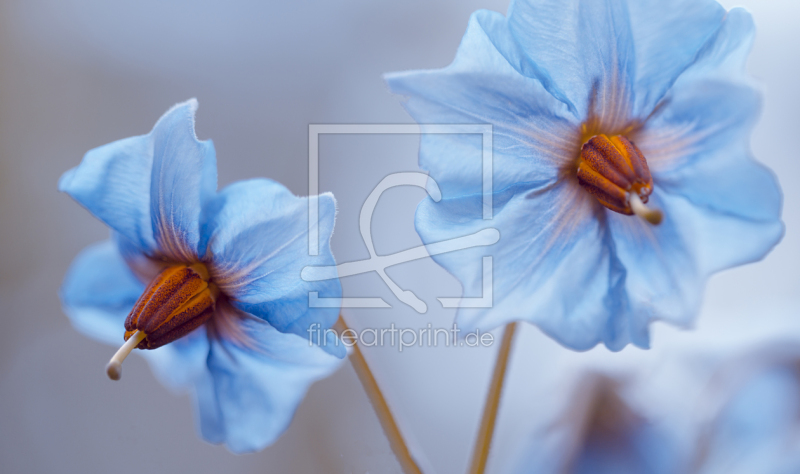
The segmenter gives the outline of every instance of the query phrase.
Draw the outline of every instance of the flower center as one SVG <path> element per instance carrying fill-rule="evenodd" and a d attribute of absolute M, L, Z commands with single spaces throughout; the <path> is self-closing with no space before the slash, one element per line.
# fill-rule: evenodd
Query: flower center
<path fill-rule="evenodd" d="M 209 272 L 202 263 L 190 265 L 178 265 L 167 267 L 149 284 L 132 309 L 125 322 L 125 343 L 107 365 L 107 371 L 110 378 L 118 380 L 121 374 L 121 363 L 133 348 L 146 349 L 154 349 L 174 341 L 184 336 L 209 320 L 213 314 L 219 290 L 209 279 Z"/>
<path fill-rule="evenodd" d="M 593 137 L 583 144 L 577 170 L 578 183 L 597 199 L 602 205 L 611 210 L 626 215 L 636 215 L 655 225 L 661 222 L 662 214 L 659 210 L 651 209 L 645 206 L 653 189 L 653 180 L 645 158 L 638 147 L 622 135 L 608 137 L 605 133 Z"/>

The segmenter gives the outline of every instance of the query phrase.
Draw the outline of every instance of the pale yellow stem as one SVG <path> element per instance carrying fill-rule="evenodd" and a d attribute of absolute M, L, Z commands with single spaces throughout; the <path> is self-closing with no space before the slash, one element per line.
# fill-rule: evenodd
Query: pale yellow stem
<path fill-rule="evenodd" d="M 479 430 L 473 450 L 473 454 L 469 470 L 469 474 L 483 474 L 486 468 L 498 412 L 509 359 L 517 323 L 512 323 L 507 325 L 504 331 L 501 346 L 499 350 L 486 400 Z"/>
<path fill-rule="evenodd" d="M 383 395 L 358 345 L 354 342 L 349 359 L 370 401 L 393 451 L 402 469 L 405 474 L 422 474 L 421 470 L 414 459 L 406 443 Z M 341 314 L 336 326 L 336 330 L 340 334 L 348 328 Z"/>
<path fill-rule="evenodd" d="M 634 214 L 653 225 L 657 225 L 661 223 L 663 216 L 662 212 L 657 209 L 652 209 L 646 206 L 641 200 L 637 193 L 631 192 L 629 195 L 629 203 Z"/>
<path fill-rule="evenodd" d="M 113 380 L 119 380 L 121 377 L 121 373 L 122 363 L 130 353 L 147 335 L 143 332 L 137 330 L 118 350 L 110 360 L 106 366 L 106 371 L 109 378 Z"/>

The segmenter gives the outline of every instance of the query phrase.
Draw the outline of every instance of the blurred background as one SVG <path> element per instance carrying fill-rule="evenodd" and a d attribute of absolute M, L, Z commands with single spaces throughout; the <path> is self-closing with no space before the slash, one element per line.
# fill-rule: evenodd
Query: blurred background
<path fill-rule="evenodd" d="M 351 365 L 313 386 L 288 431 L 275 445 L 256 454 L 238 456 L 198 439 L 188 396 L 174 396 L 157 383 L 142 357 L 130 358 L 121 383 L 110 383 L 102 369 L 114 350 L 74 332 L 61 310 L 56 292 L 71 261 L 84 246 L 108 237 L 106 228 L 56 187 L 60 174 L 77 164 L 88 149 L 125 137 L 147 133 L 160 115 L 176 102 L 198 97 L 197 133 L 201 139 L 212 138 L 217 149 L 220 187 L 237 180 L 263 175 L 281 182 L 296 194 L 307 195 L 309 123 L 407 123 L 412 121 L 382 82 L 382 72 L 445 66 L 451 61 L 473 10 L 484 8 L 506 13 L 508 1 L 462 0 L 379 2 L 368 0 L 268 2 L 241 0 L 218 2 L 201 1 L 3 0 L 0 4 L 0 350 L 0 464 L 3 472 L 89 472 L 370 473 L 401 472 Z M 796 143 L 800 120 L 800 49 L 800 2 L 793 0 L 722 1 L 725 7 L 744 5 L 753 12 L 759 31 L 748 67 L 765 90 L 764 113 L 751 142 L 756 157 L 775 171 L 783 187 L 786 237 L 764 262 L 725 272 L 711 279 L 696 330 L 689 332 L 656 324 L 650 352 L 630 347 L 615 355 L 600 347 L 585 353 L 567 352 L 528 325 L 518 334 L 489 468 L 490 473 L 517 469 L 538 441 L 535 435 L 587 371 L 600 371 L 644 382 L 627 399 L 640 412 L 690 426 L 701 407 L 705 384 L 718 365 L 753 348 L 800 341 L 800 188 L 793 183 L 800 175 Z M 467 466 L 497 346 L 489 348 L 368 348 L 364 351 L 404 432 L 433 473 L 462 473 Z M 340 263 L 369 257 L 358 231 L 358 215 L 363 201 L 382 178 L 391 172 L 416 170 L 418 139 L 413 136 L 353 136 L 324 136 L 320 143 L 320 189 L 334 193 L 340 207 L 332 246 Z M 402 288 L 412 290 L 429 305 L 422 316 L 398 301 L 375 274 L 343 279 L 344 296 L 382 296 L 393 308 L 345 313 L 353 327 L 450 327 L 455 312 L 441 308 L 435 297 L 460 295 L 459 283 L 428 259 L 390 268 L 389 274 Z M 425 193 L 419 189 L 393 189 L 383 196 L 373 218 L 373 240 L 380 255 L 421 245 L 413 226 L 414 209 Z"/>

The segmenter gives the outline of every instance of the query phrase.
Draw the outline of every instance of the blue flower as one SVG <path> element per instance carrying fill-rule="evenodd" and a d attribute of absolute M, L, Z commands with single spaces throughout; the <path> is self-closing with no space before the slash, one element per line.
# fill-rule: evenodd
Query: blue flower
<path fill-rule="evenodd" d="M 533 0 L 513 2 L 507 16 L 482 10 L 473 15 L 452 65 L 440 70 L 397 73 L 386 76 L 392 92 L 403 95 L 408 112 L 420 123 L 490 123 L 493 127 L 493 220 L 482 220 L 481 138 L 455 134 L 427 134 L 421 138 L 420 164 L 441 187 L 442 201 L 424 200 L 417 209 L 416 228 L 425 244 L 467 235 L 490 226 L 501 231 L 499 244 L 435 256 L 436 261 L 461 281 L 466 296 L 482 294 L 482 255 L 493 255 L 493 308 L 461 308 L 457 316 L 463 330 L 490 329 L 514 320 L 530 321 L 564 345 L 582 351 L 602 342 L 615 351 L 629 343 L 649 347 L 649 324 L 657 319 L 688 327 L 698 311 L 706 279 L 717 271 L 762 259 L 782 237 L 781 194 L 773 173 L 750 158 L 749 135 L 759 111 L 760 97 L 743 70 L 754 32 L 751 16 L 743 8 L 726 11 L 713 0 Z"/>
<path fill-rule="evenodd" d="M 720 351 L 691 351 L 688 357 L 667 360 L 662 357 L 654 365 L 638 364 L 623 371 L 583 371 L 573 378 L 575 382 L 556 409 L 541 414 L 547 419 L 527 436 L 513 472 L 593 474 L 676 474 L 689 472 L 700 474 L 744 474 L 748 473 L 785 474 L 800 472 L 800 446 L 796 435 L 800 418 L 800 377 L 797 370 L 800 355 L 796 341 L 789 344 L 775 344 L 774 339 L 764 348 L 744 351 L 737 357 L 720 357 Z M 653 403 L 653 384 L 660 386 L 659 403 Z"/>
<path fill-rule="evenodd" d="M 80 165 L 64 174 L 58 186 L 112 229 L 112 239 L 86 248 L 74 261 L 65 278 L 61 292 L 62 305 L 75 327 L 86 335 L 111 344 L 121 344 L 125 334 L 124 352 L 138 346 L 148 359 L 159 379 L 171 389 L 192 391 L 202 437 L 211 443 L 224 443 L 233 452 L 255 451 L 272 443 L 285 430 L 310 384 L 336 370 L 345 349 L 337 344 L 310 345 L 308 328 L 330 328 L 337 318 L 338 308 L 309 308 L 309 291 L 328 297 L 341 297 L 339 281 L 305 282 L 299 276 L 304 265 L 335 265 L 329 244 L 336 211 L 332 194 L 318 196 L 320 248 L 319 257 L 308 256 L 308 198 L 295 197 L 279 183 L 263 179 L 237 182 L 217 193 L 215 151 L 211 141 L 198 141 L 194 131 L 195 99 L 172 107 L 147 135 L 123 139 L 87 152 Z M 119 360 L 115 357 L 109 365 L 109 375 L 119 378 Z"/>
<path fill-rule="evenodd" d="M 773 341 L 765 352 L 749 353 L 740 360 L 732 361 L 736 364 L 717 378 L 711 388 L 722 401 L 715 403 L 720 407 L 698 438 L 698 449 L 692 461 L 697 466 L 702 466 L 697 472 L 704 474 L 757 472 L 771 474 L 786 474 L 800 472 L 800 447 L 796 434 L 800 424 L 800 379 L 797 369 L 800 356 L 796 342 L 788 353 L 779 354 Z"/>
<path fill-rule="evenodd" d="M 639 411 L 626 399 L 625 382 L 606 374 L 587 372 L 581 375 L 579 385 L 566 394 L 568 403 L 562 406 L 562 411 L 526 441 L 525 449 L 514 470 L 520 473 L 554 474 L 558 473 L 589 474 L 676 474 L 683 471 L 686 454 L 680 447 L 671 431 Z"/>

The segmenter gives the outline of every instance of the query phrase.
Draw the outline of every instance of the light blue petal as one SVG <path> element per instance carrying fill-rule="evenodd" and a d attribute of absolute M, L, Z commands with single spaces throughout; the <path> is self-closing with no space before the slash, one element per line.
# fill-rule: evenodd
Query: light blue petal
<path fill-rule="evenodd" d="M 616 244 L 618 257 L 628 271 L 626 290 L 637 327 L 643 328 L 652 320 L 658 319 L 684 326 L 690 326 L 698 312 L 706 282 L 709 276 L 718 271 L 760 259 L 774 247 L 783 235 L 783 227 L 776 214 L 772 219 L 762 221 L 707 207 L 699 207 L 681 196 L 669 194 L 657 188 L 651 198 L 652 207 L 660 208 L 665 214 L 663 223 L 656 228 L 635 218 L 609 213 L 609 225 Z"/>
<path fill-rule="evenodd" d="M 779 220 L 782 198 L 777 181 L 771 171 L 753 159 L 749 145 L 750 132 L 759 114 L 760 100 L 758 93 L 749 87 L 712 81 L 703 81 L 674 92 L 671 101 L 659 116 L 652 120 L 637 141 L 648 160 L 656 185 L 671 194 L 683 196 L 697 206 L 751 221 L 773 222 Z"/>
<path fill-rule="evenodd" d="M 149 134 L 117 141 L 89 151 L 78 166 L 64 173 L 58 185 L 59 190 L 67 193 L 98 218 L 146 254 L 181 261 L 196 260 L 198 252 L 200 211 L 204 203 L 213 196 L 217 185 L 214 145 L 210 141 L 200 142 L 194 134 L 194 115 L 198 102 L 192 99 L 175 106 L 162 116 Z"/>
<path fill-rule="evenodd" d="M 576 380 L 581 380 L 572 394 L 562 390 L 559 396 L 566 401 L 558 411 L 559 416 L 553 417 L 530 433 L 521 447 L 522 451 L 513 472 L 520 474 L 534 473 L 539 474 L 675 474 L 687 471 L 681 468 L 685 463 L 685 454 L 679 445 L 679 440 L 659 420 L 646 417 L 646 414 L 626 400 L 624 382 L 585 370 Z M 550 413 L 543 413 L 542 417 L 549 417 Z"/>
<path fill-rule="evenodd" d="M 252 316 L 241 321 L 242 327 L 258 345 L 254 348 L 247 348 L 219 338 L 212 338 L 207 363 L 209 370 L 198 383 L 195 397 L 202 436 L 211 443 L 223 443 L 234 453 L 257 451 L 273 443 L 288 427 L 296 410 L 313 382 L 334 372 L 341 361 L 318 347 L 310 345 L 307 339 L 277 331 L 266 322 Z"/>
<path fill-rule="evenodd" d="M 139 280 L 142 284 L 147 285 L 154 280 L 157 275 L 169 264 L 161 259 L 151 257 L 142 252 L 135 244 L 120 234 L 112 231 L 112 239 L 116 244 L 119 252 L 133 273 Z"/>
<path fill-rule="evenodd" d="M 517 69 L 525 67 L 524 61 L 507 51 L 515 46 L 504 17 L 495 12 L 479 11 L 472 16 L 456 57 L 451 65 L 441 70 L 404 72 L 386 75 L 386 80 L 393 92 L 405 96 L 404 105 L 413 118 L 421 124 L 491 124 L 493 128 L 493 188 L 500 191 L 516 182 L 555 177 L 560 167 L 574 158 L 579 146 L 579 120 L 572 115 L 566 105 L 548 93 L 538 79 L 525 76 Z M 421 136 L 420 166 L 433 176 L 445 197 L 455 197 L 482 192 L 482 138 L 480 134 L 430 133 Z"/>
<path fill-rule="evenodd" d="M 614 214 L 609 219 L 620 259 L 628 270 L 628 290 L 633 311 L 639 316 L 661 319 L 684 325 L 690 324 L 698 312 L 706 279 L 715 272 L 761 259 L 780 241 L 784 229 L 780 219 L 782 198 L 777 180 L 769 170 L 752 159 L 749 150 L 749 136 L 759 112 L 760 98 L 758 92 L 744 82 L 732 82 L 737 76 L 728 74 L 721 78 L 713 66 L 732 62 L 741 64 L 742 50 L 748 49 L 753 27 L 749 15 L 740 9 L 730 13 L 718 35 L 695 65 L 677 81 L 665 104 L 635 139 L 647 158 L 653 175 L 656 189 L 652 203 L 666 214 L 661 226 L 652 227 L 638 220 Z"/>
<path fill-rule="evenodd" d="M 800 407 L 797 402 L 800 391 L 795 370 L 790 367 L 775 367 L 748 380 L 738 393 L 731 394 L 731 399 L 714 424 L 708 441 L 708 451 L 699 473 L 705 474 L 758 472 L 772 474 L 798 472 L 789 468 L 798 466 L 795 437 Z"/>
<path fill-rule="evenodd" d="M 725 10 L 712 0 L 680 0 L 677 4 L 659 0 L 632 2 L 621 0 L 536 0 L 514 2 L 507 19 L 496 12 L 478 11 L 472 17 L 453 64 L 444 69 L 390 74 L 386 78 L 392 91 L 408 97 L 404 105 L 418 123 L 491 123 L 494 128 L 494 189 L 500 190 L 516 182 L 548 178 L 577 156 L 581 139 L 580 123 L 586 122 L 591 130 L 613 132 L 645 119 L 678 76 L 695 60 L 698 52 L 720 27 Z M 456 197 L 480 192 L 482 182 L 481 143 L 479 136 L 422 134 L 419 165 L 436 179 L 445 196 Z"/>
<path fill-rule="evenodd" d="M 200 142 L 194 132 L 195 114 L 198 103 L 193 99 L 175 106 L 159 119 L 151 134 L 153 142 L 153 164 L 150 188 L 150 208 L 154 236 L 161 254 L 172 260 L 183 262 L 196 261 L 199 254 L 201 209 L 216 193 L 216 161 L 213 143 L 209 140 Z"/>
<path fill-rule="evenodd" d="M 319 237 L 319 256 L 310 256 L 308 249 L 309 229 L 308 214 L 309 198 L 296 197 L 282 185 L 270 180 L 259 179 L 234 183 L 222 190 L 207 208 L 208 221 L 204 226 L 204 235 L 208 238 L 206 260 L 214 281 L 223 292 L 230 297 L 234 306 L 267 321 L 279 331 L 307 337 L 309 328 L 316 322 L 323 329 L 331 327 L 338 317 L 338 308 L 309 308 L 309 292 L 317 292 L 319 297 L 340 299 L 342 292 L 338 279 L 315 282 L 304 281 L 301 277 L 301 270 L 307 266 L 332 266 L 336 264 L 330 249 L 330 240 L 333 230 L 336 210 L 334 197 L 327 193 L 318 197 L 319 215 L 317 230 Z M 329 348 L 343 357 L 343 347 Z"/>
<path fill-rule="evenodd" d="M 89 151 L 79 166 L 65 173 L 59 183 L 59 190 L 66 192 L 106 224 L 146 254 L 178 261 L 196 260 L 199 240 L 199 220 L 202 206 L 216 191 L 216 165 L 213 145 L 210 141 L 199 142 L 194 133 L 194 114 L 198 102 L 193 99 L 175 106 L 162 116 L 149 134 L 120 140 Z"/>
<path fill-rule="evenodd" d="M 135 351 L 146 358 L 154 374 L 163 385 L 175 393 L 181 393 L 190 389 L 207 373 L 206 358 L 209 352 L 209 342 L 204 325 L 187 335 L 166 345 L 153 350 Z"/>
<path fill-rule="evenodd" d="M 635 97 L 636 58 L 631 23 L 640 19 L 631 19 L 627 4 L 624 0 L 523 0 L 513 2 L 508 13 L 509 27 L 513 36 L 540 73 L 543 84 L 555 97 L 564 98 L 578 117 L 586 118 L 595 113 L 608 129 L 620 128 L 632 114 Z"/>
<path fill-rule="evenodd" d="M 751 14 L 740 6 L 730 10 L 724 18 L 720 26 L 714 34 L 698 52 L 695 60 L 679 77 L 675 84 L 676 89 L 699 78 L 714 79 L 739 82 L 749 82 L 750 80 L 745 68 L 748 55 L 752 47 L 755 34 L 755 26 Z"/>
<path fill-rule="evenodd" d="M 571 470 L 571 474 L 672 474 L 678 472 L 675 468 L 675 453 L 671 448 L 669 439 L 663 433 L 641 421 L 634 426 L 609 428 L 602 426 L 591 427 L 577 455 Z"/>
<path fill-rule="evenodd" d="M 117 347 L 124 342 L 124 321 L 136 301 L 145 288 L 131 271 L 113 241 L 108 240 L 88 247 L 78 255 L 68 271 L 60 292 L 63 308 L 78 331 L 92 338 Z M 173 390 L 188 387 L 192 379 L 196 377 L 199 370 L 203 370 L 208 347 L 205 332 L 201 330 L 153 351 L 134 351 L 146 358 L 160 381 Z"/>
<path fill-rule="evenodd" d="M 709 43 L 719 31 L 727 12 L 716 0 L 627 0 L 631 20 L 630 26 L 633 38 L 636 56 L 635 106 L 633 116 L 641 119 L 648 116 L 663 97 L 679 75 L 695 62 L 699 51 Z"/>
<path fill-rule="evenodd" d="M 792 431 L 800 414 L 800 406 L 798 402 L 800 394 L 796 372 L 790 367 L 777 367 L 756 376 L 742 387 L 741 391 L 733 396 L 718 422 L 718 436 L 723 440 L 739 446 L 730 446 L 729 454 L 758 442 L 769 441 L 769 437 L 779 438 Z"/>
<path fill-rule="evenodd" d="M 78 255 L 67 272 L 60 291 L 61 302 L 64 310 L 77 330 L 90 337 L 112 345 L 121 345 L 124 341 L 124 321 L 136 301 L 145 288 L 129 269 L 113 242 L 109 240 L 89 246 Z"/>
<path fill-rule="evenodd" d="M 157 248 L 153 235 L 149 209 L 150 195 L 150 178 L 152 166 L 152 141 L 149 135 L 145 135 L 121 140 L 90 150 L 84 157 L 80 165 L 64 173 L 59 182 L 59 190 L 67 193 L 95 216 L 146 253 L 154 254 Z"/>
<path fill-rule="evenodd" d="M 744 61 L 751 44 L 754 28 L 750 15 L 742 9 L 733 9 L 715 39 L 709 43 L 696 63 L 679 78 L 660 110 L 648 122 L 643 130 L 634 138 L 646 156 L 657 185 L 669 193 L 682 195 L 696 205 L 754 220 L 773 221 L 779 217 L 781 201 L 780 190 L 772 173 L 752 158 L 749 147 L 750 134 L 759 114 L 761 98 L 744 74 Z"/>
<path fill-rule="evenodd" d="M 510 30 L 532 65 L 530 69 L 556 97 L 564 97 L 582 117 L 594 116 L 608 129 L 616 129 L 633 119 L 642 120 L 647 117 L 675 80 L 694 60 L 698 52 L 719 27 L 726 11 L 714 0 L 518 0 L 509 9 Z"/>
<path fill-rule="evenodd" d="M 645 331 L 652 320 L 666 320 L 679 325 L 688 325 L 697 314 L 708 275 L 701 266 L 699 253 L 696 249 L 696 229 L 688 224 L 695 224 L 697 219 L 688 220 L 698 214 L 685 201 L 666 196 L 657 187 L 650 199 L 649 205 L 662 210 L 667 216 L 659 226 L 653 226 L 635 217 L 608 212 L 608 220 L 619 257 L 628 274 L 626 289 L 632 310 L 634 325 L 641 331 Z"/>
<path fill-rule="evenodd" d="M 486 331 L 516 320 L 531 322 L 565 346 L 578 350 L 586 350 L 601 342 L 616 351 L 630 342 L 647 347 L 647 335 L 632 325 L 624 292 L 626 273 L 616 256 L 614 243 L 606 227 L 603 210 L 590 195 L 572 181 L 561 181 L 554 184 L 544 183 L 535 190 L 512 188 L 494 195 L 494 218 L 490 221 L 481 220 L 482 196 L 445 199 L 436 204 L 428 198 L 417 207 L 416 229 L 426 244 L 471 234 L 483 228 L 494 227 L 500 231 L 500 240 L 495 246 L 474 248 L 435 256 L 436 261 L 461 281 L 466 297 L 480 297 L 482 293 L 482 256 L 493 256 L 492 308 L 459 308 L 457 320 L 462 330 L 471 331 L 477 328 Z"/>

